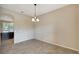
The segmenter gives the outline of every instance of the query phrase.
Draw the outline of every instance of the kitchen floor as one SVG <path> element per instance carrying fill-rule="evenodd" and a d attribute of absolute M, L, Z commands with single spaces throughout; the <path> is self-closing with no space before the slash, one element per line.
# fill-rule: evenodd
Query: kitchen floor
<path fill-rule="evenodd" d="M 6 46 L 5 48 L 5 46 L 1 46 L 0 51 L 1 54 L 78 54 L 78 52 L 68 49 L 54 45 L 44 42 L 37 40 L 33 39 L 31 40 L 26 41 L 19 43 L 18 43 L 11 47 L 11 45 L 10 46 Z M 12 43 L 8 43 L 10 44 Z M 8 42 L 9 42 L 9 41 L 8 40 Z M 12 42 L 13 42 L 13 41 L 12 40 Z"/>

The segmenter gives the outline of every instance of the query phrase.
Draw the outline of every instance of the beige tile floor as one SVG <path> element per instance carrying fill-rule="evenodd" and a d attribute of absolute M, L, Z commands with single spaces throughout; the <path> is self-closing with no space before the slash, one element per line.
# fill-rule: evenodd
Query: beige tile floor
<path fill-rule="evenodd" d="M 79 54 L 77 52 L 72 50 L 60 47 L 55 45 L 49 44 L 48 43 L 37 40 L 33 39 L 34 40 L 23 41 L 25 42 L 18 43 L 11 47 L 5 47 L 7 48 L 4 47 L 0 48 L 0 53 L 3 54 Z"/>

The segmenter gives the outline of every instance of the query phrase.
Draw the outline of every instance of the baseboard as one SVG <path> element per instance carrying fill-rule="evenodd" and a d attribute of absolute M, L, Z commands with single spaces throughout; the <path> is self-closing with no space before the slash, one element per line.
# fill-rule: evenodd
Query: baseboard
<path fill-rule="evenodd" d="M 72 48 L 60 45 L 55 43 L 50 43 L 50 42 L 43 40 L 39 40 L 41 41 L 51 44 L 61 47 L 72 50 L 78 52 L 79 52 L 79 50 Z M 40 39 L 36 39 L 38 40 Z"/>
<path fill-rule="evenodd" d="M 72 48 L 64 46 L 54 43 L 52 44 L 58 46 L 68 49 L 78 52 L 79 52 L 79 50 Z"/>
<path fill-rule="evenodd" d="M 14 42 L 14 45 L 25 41 L 31 40 L 33 39 L 26 39 L 28 40 L 17 41 L 19 42 Z"/>

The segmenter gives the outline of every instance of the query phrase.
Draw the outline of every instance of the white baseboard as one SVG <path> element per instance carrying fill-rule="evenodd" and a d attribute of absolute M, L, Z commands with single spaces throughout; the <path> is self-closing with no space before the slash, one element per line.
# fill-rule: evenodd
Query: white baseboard
<path fill-rule="evenodd" d="M 29 39 L 25 40 L 21 40 L 16 42 L 15 40 L 14 43 L 15 44 L 16 44 L 26 41 L 30 40 L 32 39 Z"/>
<path fill-rule="evenodd" d="M 71 50 L 79 52 L 79 50 L 77 49 L 72 48 L 60 45 L 56 43 L 52 43 L 44 40 L 39 40 L 41 41 L 51 44 L 58 46 L 69 49 L 71 49 Z M 38 40 L 40 39 L 36 39 Z"/>
<path fill-rule="evenodd" d="M 79 52 L 79 50 L 72 48 L 64 46 L 54 43 L 53 44 L 64 48 L 71 49 L 71 50 Z"/>

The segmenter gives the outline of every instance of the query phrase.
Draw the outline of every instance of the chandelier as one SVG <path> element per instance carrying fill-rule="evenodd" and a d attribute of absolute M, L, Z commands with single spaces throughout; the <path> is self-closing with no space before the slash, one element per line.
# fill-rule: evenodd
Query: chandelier
<path fill-rule="evenodd" d="M 32 18 L 32 22 L 38 22 L 41 21 L 37 18 L 36 13 L 36 5 L 38 4 L 34 4 L 35 10 L 34 17 Z"/>

